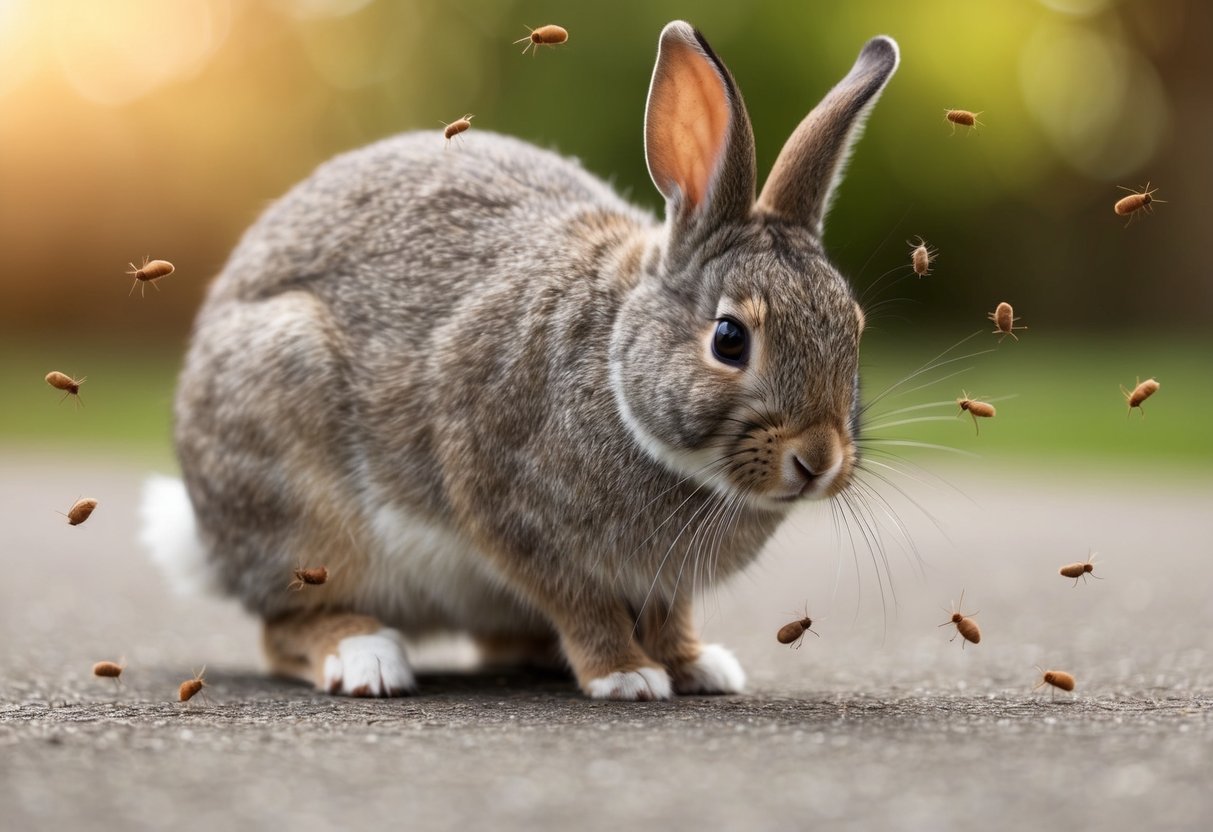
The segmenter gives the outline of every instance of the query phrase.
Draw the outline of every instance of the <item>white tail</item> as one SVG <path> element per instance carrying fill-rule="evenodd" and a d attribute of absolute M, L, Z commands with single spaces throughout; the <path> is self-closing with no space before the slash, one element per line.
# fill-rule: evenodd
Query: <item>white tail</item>
<path fill-rule="evenodd" d="M 219 587 L 214 568 L 198 536 L 194 511 L 183 481 L 176 478 L 156 475 L 145 481 L 140 509 L 141 523 L 139 539 L 176 593 L 183 595 L 193 595 L 219 592 Z"/>

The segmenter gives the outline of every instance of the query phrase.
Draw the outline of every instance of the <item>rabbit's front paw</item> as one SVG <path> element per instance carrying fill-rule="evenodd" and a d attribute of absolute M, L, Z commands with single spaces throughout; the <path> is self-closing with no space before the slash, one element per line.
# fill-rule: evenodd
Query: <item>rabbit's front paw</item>
<path fill-rule="evenodd" d="M 645 701 L 670 699 L 672 692 L 670 677 L 664 669 L 653 667 L 642 667 L 635 670 L 614 672 L 590 680 L 585 687 L 586 692 L 592 699 L 606 699 L 628 701 Z"/>
<path fill-rule="evenodd" d="M 404 653 L 400 635 L 394 630 L 385 628 L 376 633 L 344 637 L 338 644 L 336 652 L 327 656 L 324 663 L 324 689 L 329 693 L 360 697 L 385 697 L 407 695 L 415 690 L 415 679 Z"/>
<path fill-rule="evenodd" d="M 727 694 L 738 693 L 743 690 L 746 679 L 745 672 L 731 651 L 719 644 L 701 645 L 699 657 L 674 669 L 674 686 L 679 694 Z"/>

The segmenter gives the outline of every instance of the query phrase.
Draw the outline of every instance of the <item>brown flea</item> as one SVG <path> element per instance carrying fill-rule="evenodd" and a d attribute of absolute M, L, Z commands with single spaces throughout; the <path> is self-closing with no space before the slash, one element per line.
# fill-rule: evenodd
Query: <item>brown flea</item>
<path fill-rule="evenodd" d="M 1143 381 L 1139 381 L 1131 392 L 1122 385 L 1120 389 L 1126 399 L 1128 406 L 1128 416 L 1134 407 L 1140 409 L 1144 419 L 1144 409 L 1141 404 L 1148 398 L 1158 391 L 1160 384 L 1153 377 Z"/>
<path fill-rule="evenodd" d="M 204 666 L 201 672 L 196 674 L 194 678 L 182 682 L 179 688 L 179 701 L 183 702 L 187 702 L 200 692 L 206 685 L 203 679 L 206 667 Z"/>
<path fill-rule="evenodd" d="M 1087 574 L 1091 574 L 1092 578 L 1100 579 L 1093 575 L 1094 564 L 1093 559 L 1096 553 L 1089 553 L 1088 561 L 1069 564 L 1060 568 L 1058 573 L 1062 576 L 1074 579 L 1074 586 L 1078 586 L 1078 579 L 1082 578 L 1085 583 Z"/>
<path fill-rule="evenodd" d="M 989 320 L 995 323 L 996 327 L 993 333 L 1002 335 L 1000 342 L 1009 334 L 1016 342 L 1018 337 L 1014 334 L 1014 330 L 1026 330 L 1028 326 L 1014 326 L 1015 322 L 1019 320 L 1013 313 L 1013 307 L 1005 301 L 999 303 L 994 311 L 987 316 Z"/>
<path fill-rule="evenodd" d="M 1163 203 L 1167 201 L 1156 199 L 1152 195 L 1158 188 L 1151 189 L 1149 183 L 1140 191 L 1134 191 L 1123 186 L 1117 186 L 1123 190 L 1130 191 L 1129 195 L 1118 200 L 1114 205 L 1114 213 L 1119 216 L 1128 216 L 1129 220 L 1126 223 L 1125 227 L 1132 223 L 1133 219 L 1140 213 L 1151 214 L 1153 203 Z"/>
<path fill-rule="evenodd" d="M 448 143 L 456 136 L 470 129 L 471 125 L 471 119 L 475 118 L 473 114 L 466 114 L 465 116 L 449 124 L 442 122 L 441 123 L 445 124 L 444 137 Z"/>
<path fill-rule="evenodd" d="M 530 31 L 528 35 L 515 41 L 515 43 L 527 42 L 523 54 L 529 49 L 534 48 L 533 54 L 537 53 L 539 45 L 553 46 L 566 43 L 568 39 L 568 34 L 567 30 L 557 25 L 550 24 L 533 29 L 524 25 Z"/>
<path fill-rule="evenodd" d="M 1041 681 L 1032 689 L 1035 690 L 1046 684 L 1050 685 L 1055 699 L 1056 688 L 1065 691 L 1070 692 L 1074 690 L 1076 683 L 1075 677 L 1071 674 L 1067 672 L 1058 670 L 1044 670 L 1037 665 L 1037 669 L 1042 673 Z"/>
<path fill-rule="evenodd" d="M 61 401 L 69 396 L 75 396 L 77 401 L 82 403 L 79 397 L 79 388 L 85 382 L 87 377 L 83 377 L 79 379 L 75 379 L 63 373 L 56 371 L 52 371 L 44 377 L 47 383 L 54 388 L 65 392 L 64 396 L 59 400 Z"/>
<path fill-rule="evenodd" d="M 126 274 L 134 276 L 135 280 L 128 295 L 132 293 L 135 286 L 141 284 L 145 287 L 149 283 L 158 290 L 157 280 L 172 274 L 175 270 L 175 266 L 170 262 L 163 260 L 150 260 L 145 256 L 142 265 L 137 267 L 132 263 L 128 263 L 130 269 Z M 141 288 L 141 297 L 145 289 Z"/>
<path fill-rule="evenodd" d="M 776 635 L 780 644 L 791 645 L 798 649 L 806 632 L 811 632 L 816 636 L 816 632 L 811 630 L 812 622 L 806 611 L 804 616 L 781 627 Z"/>
<path fill-rule="evenodd" d="M 930 275 L 930 264 L 936 257 L 938 253 L 935 249 L 929 248 L 924 239 L 918 236 L 918 243 L 907 241 L 911 248 L 911 260 L 914 273 L 920 277 Z"/>
<path fill-rule="evenodd" d="M 305 585 L 321 585 L 327 582 L 329 575 L 327 568 L 323 567 L 305 568 L 299 568 L 294 571 L 294 579 L 288 585 L 288 590 L 298 591 L 303 589 Z"/>
<path fill-rule="evenodd" d="M 971 618 L 979 613 L 965 614 L 953 608 L 949 620 L 944 622 L 940 627 L 955 624 L 957 628 L 957 634 L 949 641 L 954 641 L 958 634 L 963 637 L 962 650 L 964 646 L 964 642 L 979 643 L 981 639 L 980 627 Z M 962 607 L 964 594 L 962 589 L 960 604 Z"/>
<path fill-rule="evenodd" d="M 977 425 L 977 418 L 992 418 L 996 415 L 996 411 L 993 405 L 986 402 L 978 401 L 970 398 L 966 392 L 962 391 L 962 397 L 957 399 L 957 403 L 960 408 L 960 412 L 968 411 L 972 417 L 975 425 L 975 429 L 979 435 Z"/>
<path fill-rule="evenodd" d="M 69 525 L 75 526 L 84 523 L 92 514 L 98 504 L 97 500 L 90 498 L 83 498 L 76 501 L 65 516 L 68 520 Z"/>
<path fill-rule="evenodd" d="M 945 109 L 945 119 L 953 125 L 952 132 L 954 133 L 957 125 L 969 128 L 974 128 L 981 123 L 976 119 L 980 112 L 976 113 L 970 111 L 958 109 Z"/>
<path fill-rule="evenodd" d="M 124 666 L 110 661 L 102 661 L 94 664 L 92 670 L 93 674 L 98 677 L 109 678 L 115 679 L 116 683 L 120 685 L 121 683 L 120 677 L 124 669 Z"/>

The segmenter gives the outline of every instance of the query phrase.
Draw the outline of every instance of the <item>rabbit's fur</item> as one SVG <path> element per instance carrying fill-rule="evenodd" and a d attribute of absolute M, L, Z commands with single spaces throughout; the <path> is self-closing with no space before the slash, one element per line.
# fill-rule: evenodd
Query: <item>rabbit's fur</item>
<path fill-rule="evenodd" d="M 434 132 L 405 134 L 331 160 L 269 209 L 247 233 L 213 287 L 198 318 L 176 401 L 176 444 L 200 540 L 220 585 L 266 619 L 266 646 L 273 667 L 336 692 L 377 695 L 403 692 L 413 684 L 399 635 L 465 630 L 498 652 L 562 655 L 590 696 L 633 699 L 740 690 L 745 676 L 727 649 L 699 644 L 691 620 L 692 591 L 749 564 L 798 498 L 828 496 L 847 486 L 853 465 L 860 308 L 820 247 L 821 222 L 850 145 L 897 62 L 896 46 L 886 37 L 869 42 L 852 71 L 793 134 L 757 202 L 752 130 L 732 77 L 696 31 L 677 21 L 663 31 L 646 116 L 646 150 L 653 179 L 668 200 L 664 225 L 628 204 L 575 163 L 511 138 L 475 129 L 448 151 Z M 744 367 L 722 363 L 711 352 L 717 319 L 728 316 L 748 328 L 750 348 Z M 325 586 L 286 591 L 294 568 L 323 565 L 332 576 Z"/>

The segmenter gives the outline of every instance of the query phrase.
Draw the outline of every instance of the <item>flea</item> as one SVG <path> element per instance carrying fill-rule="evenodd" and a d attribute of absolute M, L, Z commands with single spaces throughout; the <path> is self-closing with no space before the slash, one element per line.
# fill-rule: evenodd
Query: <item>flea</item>
<path fill-rule="evenodd" d="M 911 253 L 912 268 L 919 277 L 930 275 L 930 264 L 936 257 L 938 253 L 936 249 L 929 248 L 924 238 L 918 237 L 918 244 L 907 241 L 912 248 Z"/>
<path fill-rule="evenodd" d="M 1077 562 L 1064 566 L 1059 569 L 1059 574 L 1065 577 L 1074 579 L 1074 586 L 1076 587 L 1080 578 L 1085 582 L 1087 574 L 1091 574 L 1092 578 L 1100 579 L 1093 575 L 1094 566 L 1093 561 L 1095 554 L 1089 553 L 1088 561 L 1082 562 Z"/>
<path fill-rule="evenodd" d="M 978 417 L 987 418 L 992 418 L 996 415 L 996 411 L 993 405 L 989 403 L 975 400 L 970 398 L 967 393 L 962 391 L 962 397 L 956 400 L 961 412 L 968 411 L 973 419 L 977 433 L 979 434 L 977 419 Z"/>
<path fill-rule="evenodd" d="M 79 397 L 79 388 L 86 381 L 86 377 L 76 379 L 58 371 L 52 371 L 45 376 L 46 382 L 55 389 L 65 391 L 65 394 L 61 401 L 69 396 L 75 396 L 78 403 L 82 403 Z"/>
<path fill-rule="evenodd" d="M 75 526 L 84 523 L 92 514 L 98 504 L 97 500 L 90 498 L 83 498 L 76 501 L 65 516 L 68 520 L 69 525 Z"/>
<path fill-rule="evenodd" d="M 553 46 L 566 43 L 568 39 L 568 31 L 559 25 L 550 24 L 533 29 L 528 26 L 523 27 L 530 30 L 528 35 L 513 42 L 516 44 L 526 41 L 528 45 L 524 46 L 523 55 L 529 49 L 534 49 L 533 54 L 538 53 L 538 47 L 542 45 Z"/>
<path fill-rule="evenodd" d="M 448 143 L 456 136 L 470 129 L 471 125 L 471 120 L 475 116 L 472 114 L 466 114 L 465 116 L 455 121 L 448 124 L 445 123 L 444 136 Z"/>
<path fill-rule="evenodd" d="M 954 608 L 951 612 L 949 620 L 944 622 L 940 627 L 955 623 L 958 635 L 963 637 L 962 648 L 964 647 L 964 642 L 979 643 L 981 639 L 980 627 L 971 618 L 979 613 L 965 614 Z M 963 589 L 959 603 L 962 608 L 964 594 Z M 956 634 L 951 640 L 955 640 Z"/>
<path fill-rule="evenodd" d="M 781 627 L 777 634 L 777 639 L 781 644 L 792 645 L 799 648 L 805 633 L 809 632 L 818 635 L 815 631 L 811 630 L 812 620 L 806 613 L 802 618 L 791 622 Z"/>
<path fill-rule="evenodd" d="M 1032 689 L 1035 690 L 1046 684 L 1050 685 L 1053 693 L 1053 698 L 1055 698 L 1056 689 L 1060 689 L 1064 691 L 1070 692 L 1074 690 L 1076 684 L 1075 677 L 1071 674 L 1067 672 L 1058 670 L 1044 670 L 1037 665 L 1037 669 L 1041 671 L 1042 675 L 1041 681 Z"/>
<path fill-rule="evenodd" d="M 179 701 L 186 702 L 202 691 L 206 684 L 203 679 L 205 671 L 205 665 L 201 672 L 196 674 L 194 678 L 182 682 L 179 688 Z"/>
<path fill-rule="evenodd" d="M 987 316 L 989 320 L 995 323 L 996 329 L 992 332 L 996 334 L 1001 333 L 1000 343 L 1008 334 L 1017 342 L 1018 337 L 1014 334 L 1014 330 L 1026 330 L 1028 326 L 1014 326 L 1015 322 L 1019 320 L 1014 314 L 1013 307 L 1005 301 L 999 303 L 994 311 Z"/>
<path fill-rule="evenodd" d="M 945 109 L 945 119 L 953 125 L 952 132 L 954 133 L 957 125 L 969 128 L 974 128 L 981 123 L 976 119 L 980 112 L 976 113 L 970 111 L 958 109 Z"/>
<path fill-rule="evenodd" d="M 1119 216 L 1129 216 L 1125 227 L 1129 226 L 1139 213 L 1150 214 L 1152 210 L 1152 203 L 1165 203 L 1166 201 L 1154 198 L 1153 194 L 1158 188 L 1151 189 L 1149 183 L 1140 191 L 1134 191 L 1123 186 L 1117 186 L 1123 190 L 1130 191 L 1129 195 L 1118 200 L 1114 205 L 1114 212 Z"/>
<path fill-rule="evenodd" d="M 158 290 L 157 281 L 172 274 L 175 270 L 175 266 L 170 262 L 163 260 L 150 260 L 145 256 L 142 266 L 136 266 L 132 263 L 128 263 L 130 269 L 126 274 L 134 276 L 135 280 L 128 295 L 132 293 L 135 286 L 141 284 L 145 287 L 149 283 Z M 144 288 L 141 288 L 141 297 L 144 293 Z"/>
<path fill-rule="evenodd" d="M 124 665 L 109 661 L 102 661 L 94 664 L 92 670 L 93 674 L 98 677 L 109 678 L 113 678 L 117 684 L 121 684 L 121 675 L 124 669 Z"/>
<path fill-rule="evenodd" d="M 295 591 L 302 590 L 305 585 L 321 585 L 327 582 L 329 575 L 328 569 L 322 566 L 311 568 L 299 568 L 294 571 L 294 579 L 288 585 L 288 589 Z"/>
<path fill-rule="evenodd" d="M 1122 385 L 1120 389 L 1126 399 L 1128 406 L 1128 411 L 1127 415 L 1131 415 L 1131 410 L 1135 407 L 1140 409 L 1144 419 L 1144 409 L 1142 405 L 1144 401 L 1158 391 L 1160 384 L 1153 377 L 1143 381 L 1139 381 L 1131 392 Z"/>

